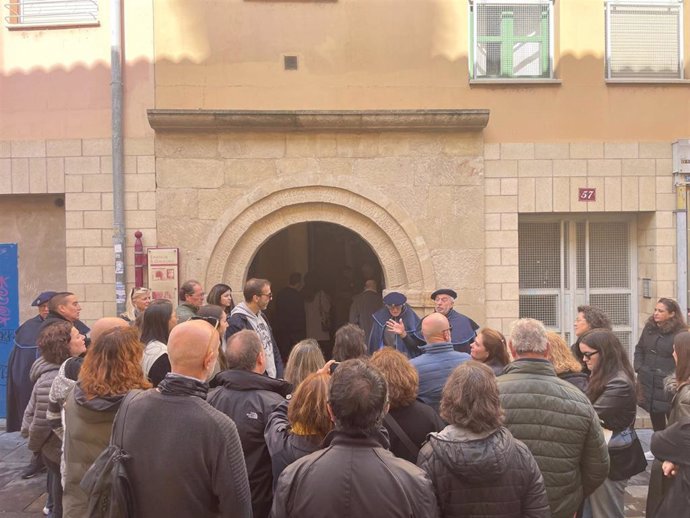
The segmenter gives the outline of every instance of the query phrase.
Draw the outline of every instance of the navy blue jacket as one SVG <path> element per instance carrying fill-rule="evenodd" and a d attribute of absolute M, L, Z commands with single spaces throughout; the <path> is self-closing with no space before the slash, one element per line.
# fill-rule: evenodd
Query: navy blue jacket
<path fill-rule="evenodd" d="M 451 309 L 446 316 L 451 327 L 451 341 L 456 351 L 470 354 L 471 344 L 476 337 L 476 330 L 479 329 L 479 325 L 471 319 L 453 309 Z M 420 354 L 418 347 L 426 344 L 422 337 L 421 323 L 414 334 L 409 334 L 404 340 L 409 350 L 417 352 L 415 355 Z"/>
<path fill-rule="evenodd" d="M 384 347 L 384 342 L 383 338 L 386 327 L 386 323 L 389 319 L 393 318 L 387 308 L 383 307 L 372 315 L 372 327 L 368 342 L 369 355 Z M 417 335 L 417 331 L 420 326 L 421 320 L 413 310 L 407 304 L 397 320 L 403 322 L 408 337 L 412 335 L 418 340 L 422 339 Z M 419 355 L 419 351 L 408 347 L 400 336 L 396 336 L 396 349 L 407 356 L 412 357 Z"/>
<path fill-rule="evenodd" d="M 418 399 L 434 408 L 438 413 L 442 391 L 448 377 L 457 366 L 471 359 L 469 354 L 455 351 L 451 342 L 439 342 L 419 347 L 424 353 L 410 361 L 417 370 L 419 375 L 419 384 Z"/>

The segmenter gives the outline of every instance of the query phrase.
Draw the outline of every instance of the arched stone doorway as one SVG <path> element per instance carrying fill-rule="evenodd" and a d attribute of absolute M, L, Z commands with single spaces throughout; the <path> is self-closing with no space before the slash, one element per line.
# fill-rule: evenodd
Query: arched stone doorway
<path fill-rule="evenodd" d="M 362 291 L 365 281 L 371 279 L 375 280 L 380 291 L 385 288 L 383 281 L 381 266 L 375 253 L 362 237 L 344 226 L 325 222 L 306 222 L 289 226 L 272 236 L 257 252 L 249 268 L 247 276 L 271 279 L 273 293 L 278 293 L 287 285 L 289 276 L 293 271 L 304 275 L 308 274 L 329 295 L 333 330 L 347 323 L 352 297 Z"/>
<path fill-rule="evenodd" d="M 247 277 L 252 262 L 258 250 L 273 236 L 291 225 L 316 221 L 336 224 L 345 227 L 360 236 L 371 248 L 381 266 L 383 282 L 388 290 L 399 290 L 405 292 L 411 305 L 419 309 L 429 306 L 428 297 L 436 284 L 430 254 L 423 237 L 413 220 L 379 192 L 374 201 L 367 190 L 354 185 L 350 178 L 331 175 L 301 175 L 297 177 L 280 178 L 263 184 L 239 199 L 219 218 L 209 234 L 207 246 L 202 248 L 190 268 L 209 286 L 221 281 L 229 283 L 235 290 L 237 297 L 241 301 L 241 288 Z"/>

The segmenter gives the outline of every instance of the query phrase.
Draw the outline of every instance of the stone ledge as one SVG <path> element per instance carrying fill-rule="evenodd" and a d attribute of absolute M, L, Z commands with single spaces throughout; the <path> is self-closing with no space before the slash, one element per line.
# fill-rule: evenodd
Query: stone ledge
<path fill-rule="evenodd" d="M 451 110 L 410 110 L 334 111 L 297 111 L 291 110 L 277 111 L 231 110 L 177 110 L 153 109 L 147 111 L 149 122 L 152 128 L 157 131 L 247 131 L 251 132 L 272 131 L 306 132 L 329 131 L 479 131 L 486 127 L 489 117 L 489 110 L 485 109 Z"/>

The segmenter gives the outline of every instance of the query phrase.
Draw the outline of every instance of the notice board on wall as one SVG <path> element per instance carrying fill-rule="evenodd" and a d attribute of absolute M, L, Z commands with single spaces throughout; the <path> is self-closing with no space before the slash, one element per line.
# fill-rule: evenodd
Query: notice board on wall
<path fill-rule="evenodd" d="M 152 290 L 152 299 L 169 299 L 175 308 L 178 303 L 179 275 L 179 253 L 177 248 L 147 248 L 148 272 L 148 287 Z"/>

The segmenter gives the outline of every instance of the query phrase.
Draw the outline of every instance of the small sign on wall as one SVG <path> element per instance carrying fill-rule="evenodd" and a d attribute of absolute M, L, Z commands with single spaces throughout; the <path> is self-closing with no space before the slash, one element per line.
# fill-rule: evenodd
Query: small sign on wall
<path fill-rule="evenodd" d="M 579 188 L 579 192 L 578 199 L 581 202 L 592 202 L 596 201 L 596 188 Z"/>
<path fill-rule="evenodd" d="M 147 248 L 148 260 L 148 286 L 152 291 L 152 295 L 153 299 L 169 299 L 175 308 L 177 306 L 179 273 L 178 252 L 178 248 Z"/>

